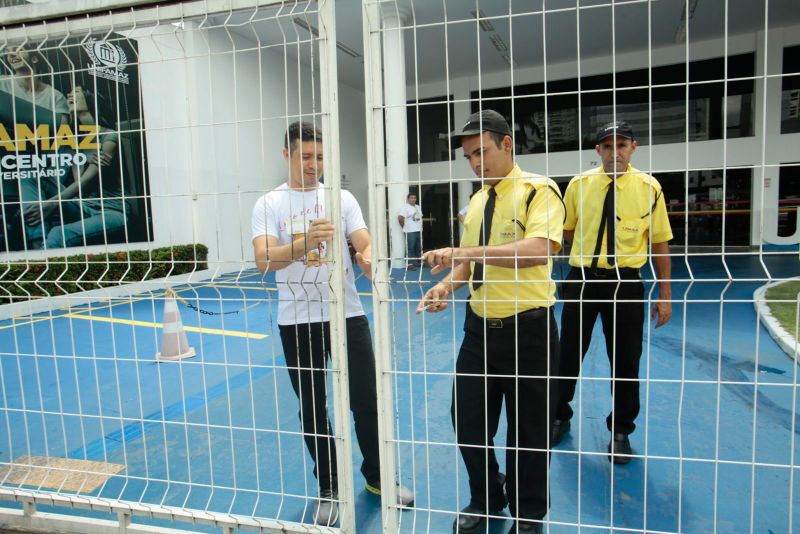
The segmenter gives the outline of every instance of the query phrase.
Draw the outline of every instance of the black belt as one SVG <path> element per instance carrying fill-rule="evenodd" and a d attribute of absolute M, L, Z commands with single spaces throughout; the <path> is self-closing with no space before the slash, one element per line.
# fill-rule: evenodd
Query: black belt
<path fill-rule="evenodd" d="M 484 324 L 486 328 L 493 329 L 514 328 L 518 322 L 526 320 L 535 320 L 546 316 L 551 307 L 540 307 L 531 309 L 509 317 L 501 318 L 484 318 L 479 316 L 473 312 L 468 304 L 466 321 L 468 324 L 471 322 L 482 331 Z"/>
<path fill-rule="evenodd" d="M 578 271 L 582 271 L 584 275 L 587 279 L 640 279 L 640 270 L 637 268 L 613 268 L 609 269 L 601 268 L 594 268 L 586 267 L 582 269 L 577 267 L 572 267 Z"/>

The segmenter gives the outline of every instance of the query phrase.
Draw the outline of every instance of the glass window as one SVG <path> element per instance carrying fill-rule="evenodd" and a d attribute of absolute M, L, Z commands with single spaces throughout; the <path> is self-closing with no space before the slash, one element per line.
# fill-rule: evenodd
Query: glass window
<path fill-rule="evenodd" d="M 800 132 L 800 45 L 784 48 L 783 55 L 783 68 L 781 110 L 781 134 Z"/>
<path fill-rule="evenodd" d="M 699 171 L 689 171 L 685 173 L 661 173 L 656 175 L 663 188 L 665 199 L 674 236 L 673 245 L 703 246 L 721 246 L 723 242 L 723 221 L 725 226 L 724 241 L 725 246 L 746 246 L 750 244 L 751 194 L 752 169 L 715 169 Z M 688 177 L 688 192 L 685 184 Z"/>
<path fill-rule="evenodd" d="M 725 60 L 721 58 L 691 62 L 688 71 L 689 83 L 687 96 L 687 69 L 685 63 L 616 73 L 616 81 L 612 74 L 581 77 L 579 95 L 577 78 L 547 82 L 547 98 L 545 111 L 545 83 L 538 83 L 514 87 L 513 98 L 510 87 L 472 92 L 472 110 L 477 111 L 479 98 L 483 99 L 483 107 L 497 110 L 511 120 L 513 99 L 513 117 L 517 154 L 545 153 L 545 138 L 549 152 L 594 148 L 595 133 L 599 126 L 616 118 L 630 121 L 640 144 L 649 144 L 651 136 L 654 144 L 682 142 L 687 139 L 693 141 L 753 136 L 753 102 L 755 54 L 749 53 L 728 57 L 727 78 L 732 81 L 725 82 Z"/>

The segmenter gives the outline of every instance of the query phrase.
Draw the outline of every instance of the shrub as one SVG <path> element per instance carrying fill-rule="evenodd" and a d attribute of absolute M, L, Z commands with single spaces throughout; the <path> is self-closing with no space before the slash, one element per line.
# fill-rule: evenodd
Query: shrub
<path fill-rule="evenodd" d="M 73 293 L 193 272 L 207 268 L 208 247 L 200 244 L 159 248 L 151 250 L 135 250 L 105 253 L 76 255 L 64 257 L 54 257 L 38 260 L 27 260 L 0 264 L 0 304 L 23 301 L 50 296 Z"/>
<path fill-rule="evenodd" d="M 798 336 L 797 319 L 797 300 L 800 293 L 800 280 L 793 280 L 769 288 L 766 293 L 766 302 L 772 314 L 780 323 L 786 332 L 800 340 L 800 336 Z"/>

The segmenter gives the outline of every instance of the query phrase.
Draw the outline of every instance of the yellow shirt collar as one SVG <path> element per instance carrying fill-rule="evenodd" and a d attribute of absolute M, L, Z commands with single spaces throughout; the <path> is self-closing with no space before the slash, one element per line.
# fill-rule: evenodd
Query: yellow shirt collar
<path fill-rule="evenodd" d="M 629 162 L 626 170 L 624 174 L 618 177 L 615 182 L 616 188 L 621 191 L 630 181 L 630 174 L 636 171 Z M 602 165 L 599 169 L 599 173 L 603 182 L 603 187 L 607 186 L 609 182 L 613 180 L 605 171 Z"/>
<path fill-rule="evenodd" d="M 497 194 L 501 195 L 511 190 L 514 186 L 513 179 L 522 176 L 522 170 L 516 163 L 511 171 L 506 176 L 493 186 L 485 185 L 483 188 L 484 192 L 488 192 L 491 187 L 494 187 Z"/>

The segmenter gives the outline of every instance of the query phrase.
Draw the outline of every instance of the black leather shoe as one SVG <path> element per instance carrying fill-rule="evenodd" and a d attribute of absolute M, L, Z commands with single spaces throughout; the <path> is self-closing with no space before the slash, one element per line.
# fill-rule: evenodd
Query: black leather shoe
<path fill-rule="evenodd" d="M 551 447 L 559 444 L 562 440 L 565 434 L 569 432 L 571 425 L 570 420 L 563 420 L 555 419 L 552 425 L 551 434 Z"/>
<path fill-rule="evenodd" d="M 501 514 L 505 506 L 494 510 L 490 510 L 488 513 L 484 510 L 473 506 L 468 506 L 461 510 L 453 524 L 453 534 L 482 534 L 486 532 L 487 522 L 487 515 L 495 516 Z M 524 533 L 529 531 L 520 531 Z"/>
<path fill-rule="evenodd" d="M 487 517 L 486 516 L 487 512 L 476 507 L 470 506 L 466 506 L 459 514 L 453 524 L 453 534 L 483 534 L 486 530 Z"/>
<path fill-rule="evenodd" d="M 508 533 L 509 534 L 541 534 L 543 531 L 543 523 L 520 521 L 515 521 Z"/>
<path fill-rule="evenodd" d="M 502 489 L 506 478 L 503 473 L 497 473 L 497 481 L 501 489 L 501 501 L 498 507 L 490 509 L 487 513 L 484 509 L 476 507 L 470 505 L 461 510 L 453 524 L 453 534 L 482 534 L 486 531 L 487 523 L 487 515 L 499 515 L 507 505 L 507 501 L 505 493 Z"/>
<path fill-rule="evenodd" d="M 633 454 L 629 439 L 627 434 L 615 433 L 608 446 L 609 457 L 609 461 L 613 459 L 613 463 L 618 464 L 628 464 L 632 459 L 632 454 Z M 612 451 L 612 445 L 613 447 L 613 454 Z"/>

